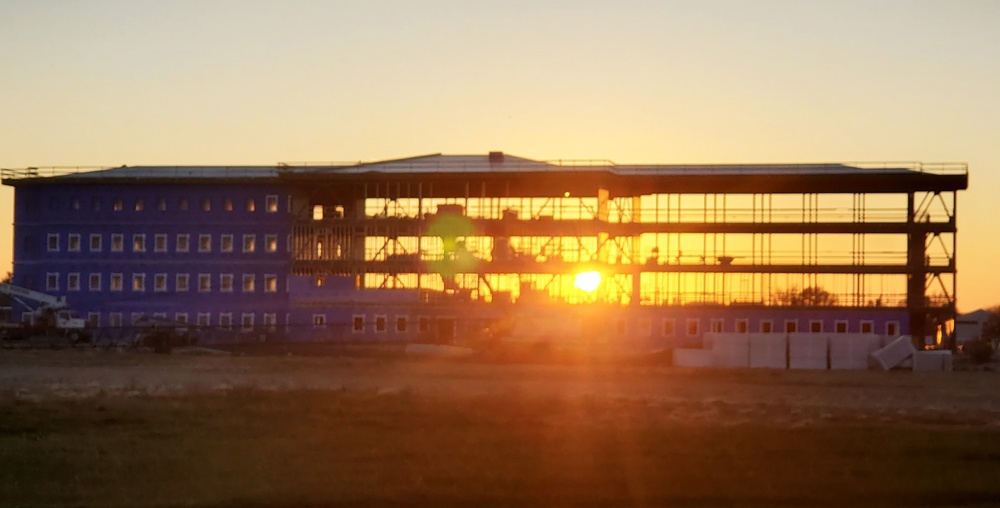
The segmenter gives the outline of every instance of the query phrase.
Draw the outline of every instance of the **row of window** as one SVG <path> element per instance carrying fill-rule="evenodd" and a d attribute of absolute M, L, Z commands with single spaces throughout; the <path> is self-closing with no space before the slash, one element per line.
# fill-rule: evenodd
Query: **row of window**
<path fill-rule="evenodd" d="M 115 197 L 111 199 L 111 210 L 116 211 L 123 211 L 127 209 L 138 212 L 145 211 L 147 207 L 145 198 L 137 198 L 127 203 L 123 198 Z M 237 204 L 230 198 L 222 198 L 221 201 L 206 197 L 200 199 L 199 206 L 202 211 L 211 211 L 214 206 L 220 206 L 223 211 L 235 211 Z M 266 195 L 264 202 L 264 210 L 269 213 L 277 213 L 279 208 L 279 197 L 275 195 Z M 192 206 L 190 198 L 182 197 L 175 200 L 174 209 L 180 211 L 188 211 Z M 246 212 L 257 212 L 257 200 L 253 198 L 246 198 L 242 205 Z M 164 212 L 171 208 L 168 199 L 160 197 L 155 200 L 156 210 Z M 94 196 L 91 200 L 91 210 L 100 212 L 105 204 L 102 197 Z M 62 201 L 59 197 L 54 196 L 49 199 L 49 209 L 55 211 L 59 209 Z M 71 210 L 81 210 L 82 206 L 80 197 L 72 197 L 70 201 Z"/>
<path fill-rule="evenodd" d="M 143 253 L 148 251 L 147 233 L 136 233 L 131 236 L 131 252 L 138 253 Z M 174 252 L 182 253 L 191 252 L 191 234 L 184 233 L 175 235 Z M 255 253 L 258 248 L 257 234 L 244 234 L 240 237 L 242 253 Z M 164 253 L 169 251 L 167 234 L 158 233 L 152 235 L 152 252 Z M 223 253 L 234 252 L 236 236 L 232 234 L 221 234 L 219 237 L 218 250 Z M 213 252 L 213 234 L 197 234 L 197 251 L 203 253 Z M 124 252 L 125 246 L 125 235 L 120 233 L 111 233 L 110 238 L 110 252 Z M 80 252 L 82 248 L 82 235 L 78 233 L 69 233 L 67 237 L 67 252 Z M 91 233 L 89 237 L 89 252 L 103 252 L 104 235 L 100 233 Z M 263 240 L 263 248 L 265 252 L 273 253 L 278 251 L 278 236 L 273 234 L 266 234 Z M 47 238 L 47 252 L 60 252 L 60 233 L 48 233 Z"/>
<path fill-rule="evenodd" d="M 809 320 L 807 329 L 799 330 L 799 319 L 784 319 L 783 333 L 796 333 L 802 331 L 813 333 L 824 333 L 830 331 L 825 329 L 824 320 Z M 701 320 L 696 318 L 685 319 L 685 332 L 687 336 L 693 337 L 701 334 Z M 676 335 L 675 320 L 667 318 L 662 320 L 661 331 L 662 336 L 670 337 Z M 652 336 L 652 318 L 640 318 L 638 328 L 639 335 L 647 337 Z M 775 333 L 780 331 L 775 328 L 773 320 L 767 319 L 758 320 L 758 333 Z M 874 320 L 860 320 L 855 330 L 859 333 L 876 333 Z M 734 320 L 734 332 L 739 333 L 750 333 L 749 318 L 742 318 Z M 832 332 L 840 334 L 850 333 L 850 320 L 835 320 Z M 725 330 L 725 319 L 710 319 L 710 332 L 722 334 Z M 898 321 L 891 321 L 884 323 L 885 335 L 894 336 L 899 334 L 900 326 Z M 623 319 L 617 322 L 618 335 L 624 335 L 626 331 L 626 323 Z"/>
<path fill-rule="evenodd" d="M 168 286 L 169 278 L 167 273 L 157 273 L 148 278 L 146 273 L 132 273 L 129 287 L 132 292 L 146 292 L 148 279 L 152 281 L 151 289 L 155 292 L 166 292 L 171 290 Z M 216 276 L 218 292 L 234 292 L 236 277 L 231 273 L 221 273 Z M 191 292 L 191 273 L 177 273 L 174 277 L 174 292 Z M 88 290 L 92 292 L 105 291 L 103 273 L 89 273 L 86 280 Z M 110 273 L 107 290 L 117 292 L 126 290 L 126 279 L 123 273 Z M 83 276 L 78 272 L 66 273 L 66 291 L 82 291 Z M 199 273 L 196 279 L 198 292 L 213 292 L 213 274 Z M 257 292 L 257 276 L 253 274 L 242 274 L 240 287 L 243 293 Z M 266 293 L 275 293 L 278 289 L 278 276 L 274 274 L 264 274 L 262 291 Z M 60 280 L 60 273 L 50 272 L 46 274 L 46 291 L 61 291 Z"/>
<path fill-rule="evenodd" d="M 234 316 L 232 312 L 219 313 L 216 323 L 212 324 L 212 313 L 196 313 L 196 319 L 192 324 L 202 327 L 217 326 L 223 329 L 232 330 L 234 326 Z M 239 315 L 239 327 L 245 331 L 252 330 L 256 325 L 257 313 L 245 312 Z M 108 319 L 107 326 L 115 328 L 126 326 L 124 319 L 126 313 L 118 312 L 111 312 L 107 314 Z M 262 324 L 266 329 L 273 331 L 277 329 L 277 315 L 273 313 L 262 313 Z M 129 326 L 143 326 L 149 324 L 146 313 L 136 312 L 131 312 Z M 105 325 L 101 320 L 101 312 L 89 312 L 87 316 L 87 324 L 91 327 L 100 327 Z M 173 315 L 173 320 L 179 323 L 190 323 L 189 313 L 179 312 Z M 168 314 L 163 312 L 152 313 L 154 319 L 168 320 Z M 25 313 L 22 317 L 25 322 L 32 320 L 32 313 Z"/>

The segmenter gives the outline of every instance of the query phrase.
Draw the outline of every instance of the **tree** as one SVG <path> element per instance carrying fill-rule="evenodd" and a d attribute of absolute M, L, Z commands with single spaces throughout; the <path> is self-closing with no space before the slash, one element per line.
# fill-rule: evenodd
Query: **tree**
<path fill-rule="evenodd" d="M 800 290 L 796 287 L 792 287 L 787 290 L 781 291 L 777 291 L 774 295 L 774 301 L 780 305 L 795 306 L 834 306 L 838 303 L 836 296 L 822 288 L 818 287 L 807 287 Z"/>

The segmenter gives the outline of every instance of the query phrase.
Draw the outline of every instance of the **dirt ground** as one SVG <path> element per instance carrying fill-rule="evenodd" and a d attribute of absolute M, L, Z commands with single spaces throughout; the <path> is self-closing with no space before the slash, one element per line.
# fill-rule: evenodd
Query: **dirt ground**
<path fill-rule="evenodd" d="M 0 351 L 0 397 L 31 401 L 109 396 L 161 396 L 248 390 L 277 391 L 298 389 L 384 394 L 408 393 L 437 398 L 461 398 L 498 395 L 515 395 L 528 398 L 637 400 L 667 409 L 661 413 L 676 421 L 732 425 L 752 422 L 795 427 L 828 421 L 988 427 L 1000 429 L 1000 374 L 983 370 L 931 373 L 864 371 L 723 370 L 675 368 L 658 361 L 555 364 L 492 363 L 474 360 L 410 358 L 398 352 L 373 354 L 354 351 L 329 356 L 173 354 L 159 355 L 143 352 L 117 352 L 90 350 Z"/>

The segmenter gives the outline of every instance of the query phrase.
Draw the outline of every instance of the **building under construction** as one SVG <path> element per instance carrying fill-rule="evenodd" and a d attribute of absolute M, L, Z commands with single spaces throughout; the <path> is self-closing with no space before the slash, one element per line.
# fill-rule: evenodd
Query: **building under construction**
<path fill-rule="evenodd" d="M 931 337 L 956 314 L 957 192 L 968 187 L 966 165 L 906 163 L 852 164 L 625 165 L 603 160 L 539 161 L 493 152 L 480 155 L 431 155 L 364 164 L 284 164 L 256 167 L 127 167 L 91 170 L 4 170 L 3 183 L 16 187 L 14 284 L 65 296 L 99 328 L 127 328 L 137 319 L 151 315 L 195 324 L 214 340 L 452 340 L 489 335 L 523 336 L 541 340 L 593 340 L 630 347 L 671 347 L 697 342 L 705 332 L 751 333 L 788 332 L 861 333 Z"/>

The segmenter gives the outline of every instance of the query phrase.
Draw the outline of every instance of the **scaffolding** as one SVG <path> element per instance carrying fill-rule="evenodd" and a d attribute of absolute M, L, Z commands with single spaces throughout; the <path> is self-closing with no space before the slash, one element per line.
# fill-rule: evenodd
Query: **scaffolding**
<path fill-rule="evenodd" d="M 444 155 L 345 168 L 299 170 L 282 175 L 293 190 L 292 270 L 297 275 L 354 277 L 361 289 L 418 289 L 424 302 L 450 298 L 480 302 L 545 301 L 618 305 L 814 306 L 906 308 L 912 334 L 919 335 L 955 314 L 957 234 L 957 191 L 967 187 L 967 168 L 961 164 L 925 165 L 915 163 L 697 166 L 618 166 L 606 161 L 540 163 L 493 154 L 478 161 L 464 156 L 459 165 Z M 587 293 L 574 286 L 575 275 L 585 271 L 599 271 L 604 279 L 597 292 Z"/>

